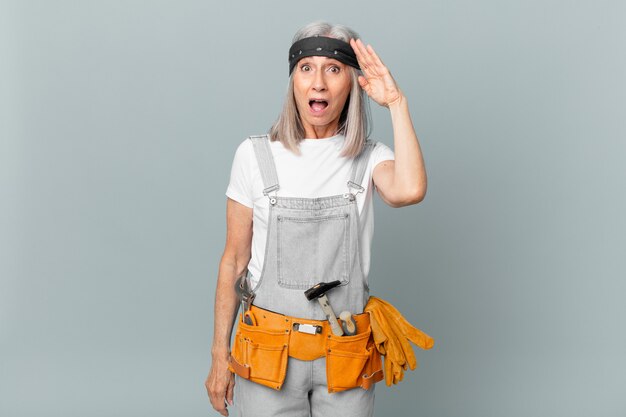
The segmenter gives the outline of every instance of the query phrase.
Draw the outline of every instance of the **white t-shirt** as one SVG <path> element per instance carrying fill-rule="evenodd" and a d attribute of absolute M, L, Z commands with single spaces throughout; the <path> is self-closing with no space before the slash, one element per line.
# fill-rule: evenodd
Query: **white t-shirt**
<path fill-rule="evenodd" d="M 284 147 L 280 141 L 269 142 L 276 167 L 279 185 L 279 189 L 269 194 L 286 197 L 315 198 L 341 194 L 350 191 L 346 184 L 351 171 L 352 159 L 338 156 L 346 138 L 340 134 L 329 138 L 317 139 L 304 139 L 300 144 L 300 157 Z M 253 209 L 253 231 L 251 257 L 248 267 L 251 274 L 251 286 L 255 287 L 262 270 L 267 236 L 267 227 L 269 211 L 269 198 L 263 194 L 264 185 L 251 140 L 247 138 L 237 147 L 232 165 L 229 185 L 225 195 Z M 372 152 L 361 185 L 365 188 L 363 192 L 355 194 L 359 212 L 361 255 L 363 271 L 367 282 L 370 265 L 370 250 L 374 227 L 374 219 L 372 193 L 375 188 L 372 178 L 373 168 L 382 161 L 395 159 L 393 151 L 380 141 Z"/>

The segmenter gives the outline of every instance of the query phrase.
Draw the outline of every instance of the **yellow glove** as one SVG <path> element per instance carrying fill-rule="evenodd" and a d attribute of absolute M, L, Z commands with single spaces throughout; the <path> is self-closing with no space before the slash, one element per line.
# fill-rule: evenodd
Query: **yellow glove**
<path fill-rule="evenodd" d="M 396 384 L 403 379 L 404 372 L 409 366 L 412 371 L 418 365 L 409 340 L 422 349 L 431 349 L 434 344 L 434 339 L 425 333 L 410 324 L 393 305 L 379 298 L 371 296 L 363 311 L 369 312 L 374 342 L 378 351 L 384 356 L 386 385 Z"/>
<path fill-rule="evenodd" d="M 381 344 L 377 345 L 377 348 L 382 355 L 384 355 L 385 375 L 387 385 L 389 386 L 396 381 L 401 380 L 403 371 L 402 368 L 406 366 L 406 356 L 404 352 L 404 348 L 402 343 L 403 335 L 396 330 L 394 330 L 392 325 L 388 321 L 384 311 L 379 305 L 369 311 L 371 319 L 369 323 L 375 323 L 372 329 L 372 333 L 376 334 L 378 327 L 378 332 L 383 333 L 378 337 L 374 336 L 375 344 L 377 338 L 383 340 Z M 405 338 L 404 342 L 408 344 Z M 408 347 L 412 354 L 410 346 Z"/>
<path fill-rule="evenodd" d="M 379 298 L 374 297 L 377 301 L 382 304 L 389 313 L 396 321 L 399 326 L 413 343 L 423 349 L 431 349 L 434 345 L 434 339 L 425 333 L 411 325 L 393 305 Z"/>

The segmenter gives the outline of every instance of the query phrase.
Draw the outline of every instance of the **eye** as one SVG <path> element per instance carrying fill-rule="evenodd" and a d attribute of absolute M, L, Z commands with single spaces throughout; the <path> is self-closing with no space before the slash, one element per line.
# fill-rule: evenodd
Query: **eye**
<path fill-rule="evenodd" d="M 340 68 L 337 66 L 335 65 L 330 67 L 331 70 L 334 69 L 335 69 L 335 71 L 331 71 L 337 73 L 340 72 Z"/>
<path fill-rule="evenodd" d="M 304 64 L 300 66 L 301 70 L 303 70 L 304 71 L 306 67 L 307 69 L 310 68 L 308 64 Z"/>

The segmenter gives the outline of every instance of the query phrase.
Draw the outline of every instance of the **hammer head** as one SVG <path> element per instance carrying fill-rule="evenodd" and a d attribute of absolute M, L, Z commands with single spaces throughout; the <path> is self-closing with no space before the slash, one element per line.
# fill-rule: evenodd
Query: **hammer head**
<path fill-rule="evenodd" d="M 341 282 L 338 280 L 330 282 L 321 282 L 306 290 L 304 293 L 306 297 L 309 301 L 322 296 L 328 291 L 340 285 Z"/>

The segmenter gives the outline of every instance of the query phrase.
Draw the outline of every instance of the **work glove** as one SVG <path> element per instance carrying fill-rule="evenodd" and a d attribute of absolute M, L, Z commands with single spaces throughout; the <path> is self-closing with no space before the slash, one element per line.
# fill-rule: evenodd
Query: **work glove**
<path fill-rule="evenodd" d="M 370 322 L 373 338 L 377 349 L 384 357 L 384 369 L 386 385 L 396 384 L 401 381 L 407 368 L 414 370 L 417 365 L 417 361 L 409 340 L 422 349 L 431 349 L 434 344 L 434 339 L 425 333 L 410 324 L 392 304 L 371 295 L 364 309 L 370 316 Z"/>

